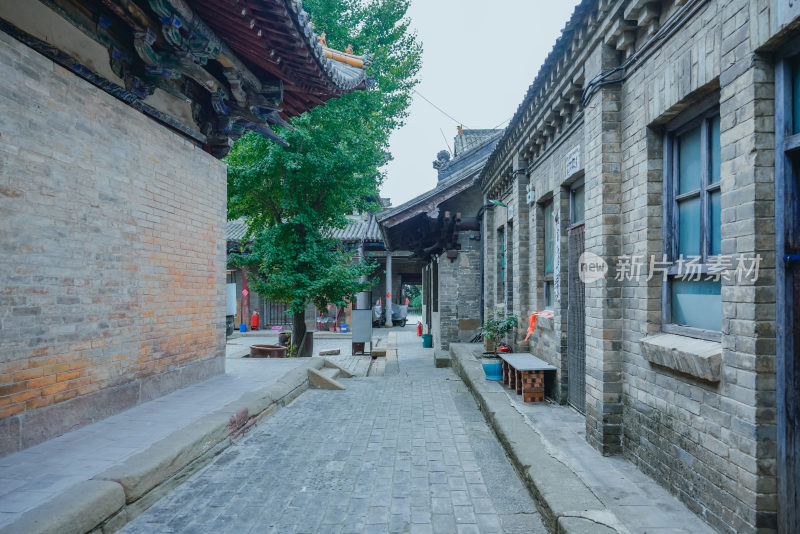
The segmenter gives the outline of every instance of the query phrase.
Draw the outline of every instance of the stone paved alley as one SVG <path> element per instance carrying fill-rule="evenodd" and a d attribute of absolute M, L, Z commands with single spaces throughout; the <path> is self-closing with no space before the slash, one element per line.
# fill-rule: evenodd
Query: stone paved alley
<path fill-rule="evenodd" d="M 434 369 L 431 350 L 421 350 L 419 339 L 408 331 L 398 334 L 399 371 L 383 377 L 354 378 L 344 381 L 347 391 L 310 390 L 261 424 L 246 437 L 222 453 L 216 460 L 123 529 L 127 534 L 160 532 L 391 533 L 536 533 L 545 531 L 535 507 L 466 388 L 450 369 Z"/>

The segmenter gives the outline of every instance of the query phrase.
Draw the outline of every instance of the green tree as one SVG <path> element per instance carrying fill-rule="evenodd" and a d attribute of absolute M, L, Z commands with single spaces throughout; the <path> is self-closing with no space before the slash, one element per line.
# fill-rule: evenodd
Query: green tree
<path fill-rule="evenodd" d="M 358 280 L 373 270 L 373 266 L 362 262 L 356 263 L 329 238 L 331 229 L 347 225 L 346 213 L 373 208 L 383 176 L 382 168 L 389 156 L 389 134 L 403 124 L 421 63 L 421 46 L 406 17 L 409 0 L 306 0 L 304 4 L 316 25 L 317 33 L 326 32 L 328 45 L 341 49 L 352 43 L 356 53 L 370 53 L 373 58 L 366 71 L 372 82 L 368 90 L 355 92 L 330 101 L 292 120 L 293 130 L 279 128 L 276 132 L 290 144 L 285 149 L 256 133 L 247 133 L 236 143 L 226 161 L 228 165 L 228 216 L 232 219 L 245 216 L 253 242 L 248 253 L 232 257 L 232 263 L 250 268 L 254 274 L 253 289 L 267 299 L 288 303 L 293 317 L 293 339 L 302 341 L 305 333 L 304 310 L 311 301 L 321 308 L 329 302 L 342 304 L 366 286 Z"/>

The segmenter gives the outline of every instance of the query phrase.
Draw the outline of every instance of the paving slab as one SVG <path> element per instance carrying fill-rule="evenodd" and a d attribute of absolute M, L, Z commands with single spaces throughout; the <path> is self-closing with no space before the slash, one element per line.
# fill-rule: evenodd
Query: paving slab
<path fill-rule="evenodd" d="M 551 532 L 582 533 L 646 533 L 667 529 L 671 532 L 711 534 L 714 530 L 693 513 L 682 503 L 622 456 L 604 457 L 585 441 L 585 417 L 572 408 L 548 402 L 524 403 L 519 395 L 499 382 L 486 380 L 480 364 L 482 346 L 477 344 L 451 344 L 452 366 L 469 387 L 487 419 L 537 502 L 546 524 Z"/>
<path fill-rule="evenodd" d="M 129 534 L 160 532 L 357 533 L 388 532 L 544 534 L 545 530 L 534 504 L 486 422 L 466 386 L 450 369 L 434 369 L 432 348 L 423 350 L 413 332 L 393 335 L 397 353 L 397 373 L 380 377 L 348 378 L 346 391 L 309 390 L 285 409 L 275 414 L 131 523 L 122 532 Z"/>
<path fill-rule="evenodd" d="M 246 408 L 250 417 L 278 401 L 287 402 L 308 385 L 306 366 L 323 367 L 323 360 L 316 359 L 227 359 L 225 374 L 187 387 L 16 453 L 0 458 L 0 532 L 13 531 L 13 524 L 30 525 L 30 517 L 45 514 L 55 523 L 64 521 L 61 532 L 71 532 L 69 525 L 82 525 L 72 520 L 72 510 L 81 509 L 81 504 L 95 510 L 107 510 L 101 492 L 80 490 L 87 481 L 110 481 L 124 492 L 123 504 L 134 501 L 227 437 L 226 430 L 234 413 Z M 79 500 L 77 504 L 66 500 L 66 495 Z M 81 518 L 95 518 L 92 513 Z M 94 489 L 103 485 L 90 484 Z M 60 509 L 60 516 L 52 511 Z"/>

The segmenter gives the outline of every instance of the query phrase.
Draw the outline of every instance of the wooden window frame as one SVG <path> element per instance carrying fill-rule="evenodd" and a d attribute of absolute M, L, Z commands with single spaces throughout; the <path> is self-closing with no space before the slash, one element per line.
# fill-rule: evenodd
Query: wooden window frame
<path fill-rule="evenodd" d="M 721 342 L 721 331 L 711 330 L 672 323 L 672 283 L 680 267 L 674 263 L 679 259 L 679 228 L 678 209 L 679 201 L 700 196 L 700 257 L 697 271 L 703 274 L 709 273 L 709 259 L 716 256 L 710 255 L 710 243 L 711 221 L 709 214 L 711 193 L 721 190 L 721 179 L 715 183 L 710 183 L 711 170 L 710 151 L 710 132 L 712 119 L 720 115 L 719 106 L 719 94 L 715 92 L 689 111 L 667 125 L 664 137 L 663 215 L 663 249 L 668 261 L 673 262 L 668 269 L 666 279 L 662 286 L 662 331 L 684 336 Z M 701 172 L 699 189 L 678 195 L 679 179 L 678 137 L 700 126 L 701 128 Z"/>

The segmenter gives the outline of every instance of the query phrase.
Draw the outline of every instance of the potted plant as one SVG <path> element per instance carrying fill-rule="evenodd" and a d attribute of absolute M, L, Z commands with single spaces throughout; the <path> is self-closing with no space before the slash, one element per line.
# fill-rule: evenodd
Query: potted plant
<path fill-rule="evenodd" d="M 501 346 L 505 336 L 517 326 L 518 320 L 517 316 L 513 314 L 506 314 L 501 310 L 496 311 L 489 311 L 487 318 L 481 326 L 480 331 L 484 338 L 486 352 L 484 352 L 482 363 L 487 380 L 502 380 L 502 365 L 497 355 L 498 346 Z"/>

